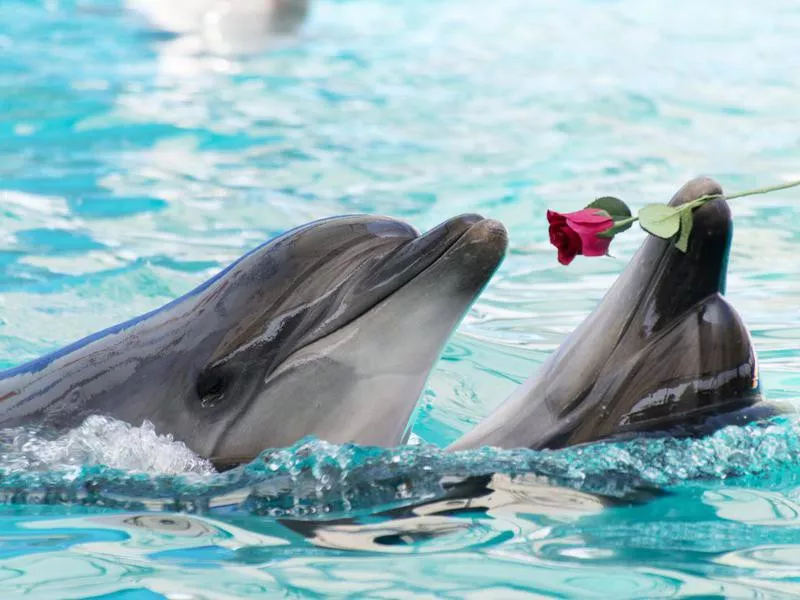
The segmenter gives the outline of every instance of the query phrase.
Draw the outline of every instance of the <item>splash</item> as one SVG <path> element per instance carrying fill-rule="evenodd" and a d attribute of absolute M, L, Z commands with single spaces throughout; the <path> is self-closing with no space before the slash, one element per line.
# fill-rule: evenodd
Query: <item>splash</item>
<path fill-rule="evenodd" d="M 152 423 L 146 420 L 140 428 L 112 418 L 94 415 L 87 418 L 82 425 L 60 436 L 51 438 L 34 429 L 20 428 L 6 430 L 0 433 L 0 464 L 8 472 L 63 470 L 78 469 L 85 464 L 103 464 L 109 467 L 131 471 L 168 474 L 192 473 L 209 474 L 215 472 L 209 462 L 198 457 L 181 442 L 175 441 L 171 435 L 158 435 Z"/>
<path fill-rule="evenodd" d="M 158 436 L 149 423 L 138 429 L 110 419 L 93 417 L 76 430 L 53 440 L 39 440 L 32 433 L 5 432 L 0 473 L 0 503 L 79 504 L 141 510 L 177 510 L 203 512 L 219 510 L 275 516 L 312 516 L 356 513 L 374 507 L 428 500 L 443 495 L 446 481 L 494 473 L 535 474 L 549 482 L 607 496 L 624 495 L 632 490 L 670 487 L 689 481 L 760 475 L 794 463 L 800 453 L 800 417 L 782 417 L 743 427 L 729 427 L 703 439 L 644 438 L 623 442 L 607 442 L 556 451 L 504 450 L 488 448 L 450 453 L 429 445 L 406 446 L 394 449 L 332 444 L 308 438 L 289 448 L 267 450 L 249 464 L 225 473 L 213 473 L 209 465 L 171 437 Z"/>

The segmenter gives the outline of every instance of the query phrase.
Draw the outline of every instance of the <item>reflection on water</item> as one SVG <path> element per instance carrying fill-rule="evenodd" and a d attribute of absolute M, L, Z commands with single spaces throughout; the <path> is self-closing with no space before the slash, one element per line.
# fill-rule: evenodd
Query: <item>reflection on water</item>
<path fill-rule="evenodd" d="M 603 498 L 571 489 L 555 486 L 532 475 L 512 476 L 497 474 L 490 476 L 469 478 L 456 484 L 445 484 L 447 491 L 443 498 L 434 501 L 417 504 L 383 513 L 387 519 L 376 521 L 376 514 L 371 514 L 361 523 L 356 519 L 342 519 L 334 521 L 281 521 L 285 525 L 305 536 L 311 543 L 324 548 L 359 551 L 412 553 L 443 552 L 454 549 L 495 545 L 512 539 L 518 526 L 513 524 L 515 519 L 522 518 L 532 524 L 544 521 L 539 528 L 543 529 L 551 522 L 575 521 L 583 515 L 600 512 L 604 505 Z M 484 523 L 484 517 L 491 517 L 491 523 Z"/>
<path fill-rule="evenodd" d="M 81 509 L 54 509 L 21 516 L 10 509 L 3 510 L 0 589 L 3 597 L 26 592 L 38 598 L 62 598 L 75 592 L 87 597 L 129 590 L 179 598 L 240 598 L 271 594 L 360 594 L 372 597 L 411 597 L 418 593 L 443 597 L 508 597 L 525 592 L 553 596 L 634 598 L 679 596 L 730 597 L 789 597 L 800 592 L 795 578 L 800 532 L 785 510 L 786 497 L 800 493 L 798 486 L 775 492 L 748 490 L 745 502 L 735 488 L 714 491 L 714 486 L 690 486 L 644 501 L 622 502 L 543 485 L 534 478 L 498 476 L 477 485 L 473 495 L 414 505 L 382 513 L 329 521 L 288 521 L 219 515 L 212 517 L 183 514 L 82 513 Z M 752 505 L 760 505 L 774 517 L 754 527 Z"/>

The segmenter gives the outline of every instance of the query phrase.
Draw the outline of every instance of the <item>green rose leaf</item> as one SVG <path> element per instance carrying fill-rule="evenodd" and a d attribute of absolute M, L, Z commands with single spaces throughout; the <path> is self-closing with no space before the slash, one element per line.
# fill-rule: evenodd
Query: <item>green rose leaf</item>
<path fill-rule="evenodd" d="M 611 217 L 615 222 L 614 226 L 607 231 L 596 234 L 599 238 L 612 238 L 617 234 L 627 230 L 631 227 L 632 223 L 627 223 L 620 226 L 616 224 L 617 222 L 629 219 L 632 215 L 630 208 L 621 200 L 610 196 L 606 196 L 597 199 L 586 207 L 603 211 Z"/>
<path fill-rule="evenodd" d="M 628 206 L 621 200 L 614 197 L 608 196 L 599 198 L 587 206 L 586 208 L 594 208 L 603 210 L 611 216 L 615 220 L 619 220 L 629 218 L 632 214 Z"/>
<path fill-rule="evenodd" d="M 652 204 L 644 207 L 638 212 L 638 216 L 641 227 L 646 231 L 651 234 L 664 239 L 669 239 L 679 232 L 681 224 L 681 216 L 679 211 L 672 207 L 661 204 Z"/>
<path fill-rule="evenodd" d="M 630 208 L 620 199 L 609 196 L 605 196 L 597 199 L 586 207 L 603 210 L 616 222 L 630 218 L 632 215 Z M 609 232 L 605 232 L 606 236 L 601 234 L 602 237 L 612 237 L 618 233 L 622 232 L 628 229 L 633 224 L 629 223 L 622 226 L 613 228 L 613 233 Z"/>
<path fill-rule="evenodd" d="M 680 251 L 684 253 L 688 252 L 688 245 L 693 224 L 693 216 L 691 210 L 685 210 L 680 213 L 680 234 L 675 244 Z"/>

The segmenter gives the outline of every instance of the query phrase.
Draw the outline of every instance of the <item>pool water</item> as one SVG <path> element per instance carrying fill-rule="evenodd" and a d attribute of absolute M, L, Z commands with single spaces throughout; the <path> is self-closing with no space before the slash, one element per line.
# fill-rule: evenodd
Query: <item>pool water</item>
<path fill-rule="evenodd" d="M 0 5 L 0 367 L 10 367 L 170 301 L 269 237 L 315 218 L 350 212 L 384 213 L 405 219 L 424 230 L 455 214 L 474 211 L 504 221 L 511 235 L 511 249 L 500 270 L 448 344 L 426 387 L 413 430 L 416 446 L 387 451 L 302 440 L 294 448 L 271 450 L 247 467 L 219 475 L 180 444 L 152 431 L 98 418 L 54 441 L 16 430 L 0 434 L 0 595 L 40 598 L 241 598 L 263 595 L 451 598 L 578 597 L 790 598 L 800 596 L 800 466 L 800 420 L 791 416 L 758 426 L 726 429 L 705 440 L 648 440 L 552 452 L 482 450 L 447 456 L 437 449 L 471 428 L 521 383 L 593 308 L 644 238 L 636 229 L 614 241 L 613 258 L 581 259 L 561 268 L 548 242 L 544 210 L 576 210 L 599 195 L 618 195 L 634 207 L 665 200 L 690 177 L 706 173 L 732 192 L 800 177 L 800 37 L 800 6 L 791 1 L 509 0 L 318 0 L 301 34 L 247 54 L 211 53 L 194 39 L 156 32 L 139 16 L 112 0 L 4 0 Z M 736 225 L 728 278 L 728 296 L 751 328 L 767 397 L 795 402 L 800 391 L 800 192 L 789 191 L 731 203 Z M 463 497 L 441 486 L 465 478 L 475 488 Z"/>

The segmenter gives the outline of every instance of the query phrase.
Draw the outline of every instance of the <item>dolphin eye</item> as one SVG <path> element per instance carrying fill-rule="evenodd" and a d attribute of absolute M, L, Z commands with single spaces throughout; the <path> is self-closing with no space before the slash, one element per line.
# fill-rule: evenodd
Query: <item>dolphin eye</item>
<path fill-rule="evenodd" d="M 196 389 L 202 408 L 211 408 L 224 399 L 225 391 L 227 387 L 227 381 L 224 375 L 215 370 L 213 371 L 204 371 L 198 377 L 196 385 Z"/>

